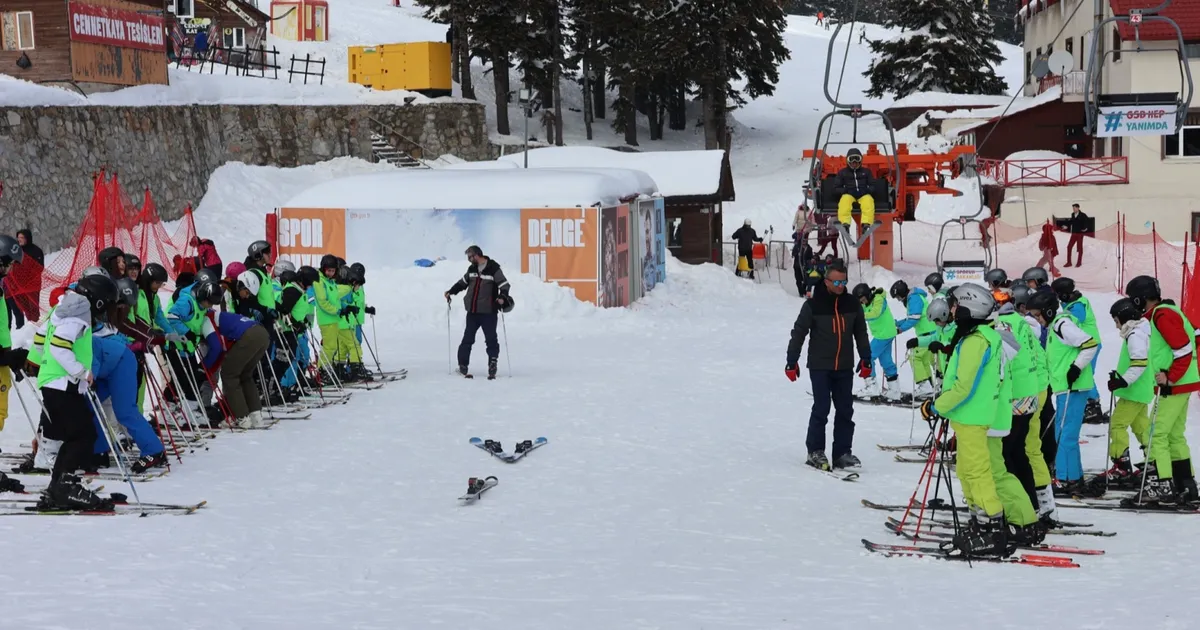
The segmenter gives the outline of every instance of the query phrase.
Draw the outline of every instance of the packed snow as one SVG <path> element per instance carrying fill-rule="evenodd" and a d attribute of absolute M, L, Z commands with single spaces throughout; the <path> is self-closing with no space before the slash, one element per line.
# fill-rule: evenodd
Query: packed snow
<path fill-rule="evenodd" d="M 660 193 L 665 196 L 701 196 L 717 194 L 720 186 L 724 152 L 719 150 L 705 151 L 653 151 L 633 153 L 597 147 L 547 147 L 528 151 L 529 167 L 607 167 L 642 171 L 651 176 Z M 517 164 L 525 164 L 526 154 L 522 152 L 505 156 L 499 160 Z"/>

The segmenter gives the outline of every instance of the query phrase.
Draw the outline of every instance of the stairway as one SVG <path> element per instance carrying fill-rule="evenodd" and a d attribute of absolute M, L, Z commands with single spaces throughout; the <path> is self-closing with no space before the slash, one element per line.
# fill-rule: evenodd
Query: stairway
<path fill-rule="evenodd" d="M 378 133 L 371 133 L 372 154 L 377 162 L 386 162 L 401 168 L 430 168 L 424 162 L 414 157 L 410 154 L 399 150 L 390 144 L 384 136 Z"/>

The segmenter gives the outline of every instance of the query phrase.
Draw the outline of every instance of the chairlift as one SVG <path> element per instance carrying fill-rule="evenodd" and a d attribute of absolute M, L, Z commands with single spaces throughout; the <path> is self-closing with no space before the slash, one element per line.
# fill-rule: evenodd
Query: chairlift
<path fill-rule="evenodd" d="M 991 270 L 993 262 L 992 251 L 987 247 L 982 247 L 983 259 L 947 260 L 945 254 L 949 243 L 962 242 L 981 244 L 979 237 L 968 237 L 967 232 L 967 225 L 973 224 L 978 225 L 982 233 L 984 226 L 981 218 L 987 205 L 984 193 L 982 178 L 977 169 L 977 155 L 973 153 L 961 156 L 963 172 L 974 174 L 979 194 L 979 210 L 971 215 L 964 215 L 945 221 L 940 228 L 938 244 L 935 257 L 938 272 L 942 274 L 944 283 L 948 285 L 955 285 L 967 282 L 983 283 L 985 274 Z M 959 236 L 948 236 L 946 232 L 956 226 L 959 230 Z"/>
<path fill-rule="evenodd" d="M 815 211 L 826 214 L 836 214 L 840 196 L 834 192 L 833 180 L 846 158 L 829 156 L 828 150 L 831 145 L 867 145 L 868 150 L 864 152 L 863 166 L 872 170 L 877 183 L 871 193 L 875 203 L 876 215 L 893 213 L 896 206 L 896 184 L 899 180 L 900 174 L 897 145 L 893 126 L 888 116 L 881 111 L 864 109 L 861 104 L 840 104 L 830 92 L 829 82 L 836 41 L 844 25 L 840 22 L 835 28 L 828 47 L 823 88 L 826 99 L 834 109 L 822 117 L 818 125 L 808 186 L 811 191 L 812 206 Z M 879 116 L 888 132 L 888 141 L 862 141 L 858 139 L 858 123 L 865 116 Z M 838 116 L 846 116 L 852 120 L 852 141 L 838 141 L 826 140 L 822 145 L 822 134 L 826 125 Z M 879 223 L 869 226 L 860 225 L 861 233 L 857 241 L 853 240 L 842 225 L 838 224 L 837 228 L 850 252 L 859 249 L 866 243 Z M 868 162 L 868 157 L 882 156 L 883 164 L 872 167 Z M 859 204 L 856 200 L 852 207 L 852 213 L 861 216 Z M 878 175 L 880 171 L 891 174 L 884 177 Z"/>
<path fill-rule="evenodd" d="M 1099 126 L 1100 117 L 1111 115 L 1114 120 L 1120 120 L 1121 113 L 1133 108 L 1160 108 L 1155 114 L 1163 115 L 1174 114 L 1174 127 L 1163 126 L 1160 134 L 1155 134 L 1151 131 L 1139 135 L 1172 135 L 1184 124 L 1194 91 L 1194 85 L 1185 49 L 1185 41 L 1179 25 L 1172 18 L 1159 14 L 1172 4 L 1172 0 L 1163 0 L 1159 6 L 1149 9 L 1131 9 L 1128 15 L 1114 15 L 1095 24 L 1092 30 L 1089 66 L 1086 70 L 1084 97 L 1086 116 L 1085 130 L 1087 134 L 1099 137 L 1111 137 L 1124 135 L 1116 124 Z M 1174 52 L 1180 68 L 1180 92 L 1101 95 L 1100 91 L 1103 67 L 1109 56 L 1119 53 L 1157 53 Z M 1176 49 L 1144 49 L 1140 34 L 1141 26 L 1154 22 L 1166 23 L 1175 33 Z M 1124 23 L 1133 27 L 1135 47 L 1131 49 L 1118 48 L 1101 53 L 1098 44 L 1105 41 L 1105 29 L 1111 23 Z"/>

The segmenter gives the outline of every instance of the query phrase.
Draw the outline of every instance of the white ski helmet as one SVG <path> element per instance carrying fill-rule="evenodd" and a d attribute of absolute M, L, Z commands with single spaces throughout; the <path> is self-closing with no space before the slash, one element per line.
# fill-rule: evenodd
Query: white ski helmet
<path fill-rule="evenodd" d="M 279 260 L 274 265 L 272 269 L 272 273 L 274 277 L 278 278 L 285 272 L 296 272 L 296 267 L 290 260 Z"/>
<path fill-rule="evenodd" d="M 243 272 L 237 277 L 237 281 L 249 291 L 253 295 L 257 296 L 260 289 L 260 281 L 258 275 L 252 271 L 248 270 Z"/>
<path fill-rule="evenodd" d="M 972 283 L 965 283 L 951 290 L 959 309 L 965 309 L 973 319 L 982 320 L 989 319 L 996 307 L 996 301 L 989 290 L 979 285 Z"/>

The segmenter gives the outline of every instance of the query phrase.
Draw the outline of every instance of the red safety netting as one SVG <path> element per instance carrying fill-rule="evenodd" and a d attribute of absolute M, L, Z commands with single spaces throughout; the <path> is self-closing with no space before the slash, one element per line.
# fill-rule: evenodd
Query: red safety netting
<path fill-rule="evenodd" d="M 177 274 L 178 259 L 195 256 L 194 238 L 196 234 L 191 208 L 187 207 L 174 235 L 168 233 L 149 190 L 144 191 L 140 209 L 121 188 L 117 175 L 101 171 L 93 177 L 93 194 L 87 212 L 72 241 L 73 245 L 53 254 L 48 254 L 45 268 L 29 258 L 12 268 L 4 281 L 7 291 L 28 318 L 35 320 L 48 308 L 51 293 L 78 279 L 84 269 L 97 264 L 97 254 L 105 248 L 115 246 L 127 253 L 137 254 L 143 265 L 154 262 L 164 265 L 172 281 Z"/>

